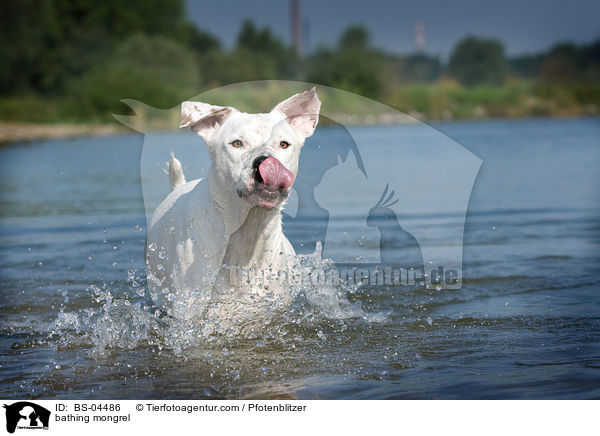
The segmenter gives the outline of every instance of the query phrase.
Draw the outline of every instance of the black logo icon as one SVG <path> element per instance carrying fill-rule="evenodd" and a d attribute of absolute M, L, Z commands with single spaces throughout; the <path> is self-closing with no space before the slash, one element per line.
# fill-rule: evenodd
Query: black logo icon
<path fill-rule="evenodd" d="M 14 433 L 16 427 L 28 429 L 47 429 L 49 424 L 49 420 L 51 412 L 45 408 L 30 402 L 23 401 L 3 406 L 6 410 L 6 428 L 9 433 Z"/>

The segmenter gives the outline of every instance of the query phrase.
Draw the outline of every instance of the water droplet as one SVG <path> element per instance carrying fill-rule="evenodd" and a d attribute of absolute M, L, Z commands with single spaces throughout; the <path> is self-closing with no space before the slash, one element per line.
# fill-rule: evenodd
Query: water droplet
<path fill-rule="evenodd" d="M 153 252 L 156 251 L 157 247 L 157 244 L 153 242 L 154 243 L 152 243 L 148 245 L 148 249 Z"/>
<path fill-rule="evenodd" d="M 140 231 L 142 230 L 142 226 L 138 224 L 138 225 L 135 226 L 134 229 L 139 232 Z"/>

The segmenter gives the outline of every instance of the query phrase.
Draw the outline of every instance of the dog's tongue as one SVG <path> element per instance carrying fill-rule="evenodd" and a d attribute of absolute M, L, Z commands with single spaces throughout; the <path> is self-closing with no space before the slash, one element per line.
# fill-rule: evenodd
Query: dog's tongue
<path fill-rule="evenodd" d="M 259 166 L 258 169 L 265 185 L 278 188 L 285 189 L 289 188 L 292 184 L 294 180 L 294 175 L 277 159 L 273 157 L 266 158 Z"/>

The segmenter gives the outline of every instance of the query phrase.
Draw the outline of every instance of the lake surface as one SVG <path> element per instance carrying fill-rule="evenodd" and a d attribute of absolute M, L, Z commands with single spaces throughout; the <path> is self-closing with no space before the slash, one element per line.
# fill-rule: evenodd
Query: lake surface
<path fill-rule="evenodd" d="M 424 158 L 423 126 L 364 127 L 352 130 L 364 159 L 365 172 L 343 145 L 349 134 L 342 128 L 320 127 L 310 142 L 335 147 L 334 161 L 324 166 L 322 155 L 306 152 L 297 181 L 298 197 L 291 200 L 285 220 L 286 232 L 299 253 L 312 253 L 318 239 L 324 241 L 324 255 L 341 263 L 364 255 L 366 262 L 385 260 L 382 247 L 365 243 L 359 249 L 344 239 L 352 230 L 362 232 L 377 243 L 379 227 L 365 226 L 365 217 L 352 212 L 360 205 L 369 214 L 388 182 L 374 175 L 398 172 L 389 182 L 402 207 L 396 217 L 403 228 L 422 241 L 450 241 L 464 230 L 464 243 L 451 255 L 462 254 L 462 286 L 458 289 L 376 286 L 332 290 L 313 289 L 297 299 L 286 313 L 274 314 L 255 336 L 174 334 L 153 309 L 145 288 L 144 255 L 146 216 L 168 191 L 167 179 L 160 167 L 173 148 L 184 164 L 189 179 L 205 173 L 206 155 L 202 144 L 188 133 L 163 133 L 146 139 L 141 135 L 55 140 L 0 147 L 0 397 L 5 398 L 123 399 L 128 398 L 298 398 L 302 399 L 479 398 L 600 398 L 600 119 L 446 122 L 433 127 L 465 148 L 466 153 L 435 167 L 438 157 Z M 476 176 L 471 198 L 442 195 L 434 202 L 427 195 L 467 183 L 470 177 L 439 178 L 470 159 L 466 171 Z M 359 182 L 361 171 L 377 186 L 368 189 Z M 323 233 L 323 211 L 329 214 L 327 234 Z M 418 178 L 418 187 L 410 191 L 405 184 Z M 398 137 L 408 145 L 402 150 L 393 144 Z M 316 185 L 313 199 L 302 189 Z"/>

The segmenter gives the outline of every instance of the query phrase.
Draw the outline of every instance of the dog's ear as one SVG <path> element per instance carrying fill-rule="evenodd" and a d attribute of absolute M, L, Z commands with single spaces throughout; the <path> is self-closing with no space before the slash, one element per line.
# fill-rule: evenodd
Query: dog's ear
<path fill-rule="evenodd" d="M 312 135 L 318 122 L 319 114 L 321 103 L 317 95 L 315 87 L 292 96 L 278 104 L 272 111 L 282 113 L 289 123 L 304 139 Z"/>
<path fill-rule="evenodd" d="M 234 109 L 230 107 L 224 107 L 216 106 L 200 102 L 186 101 L 181 104 L 181 119 L 180 128 L 189 127 L 200 136 L 207 141 L 213 136 L 216 131 L 225 121 Z"/>

